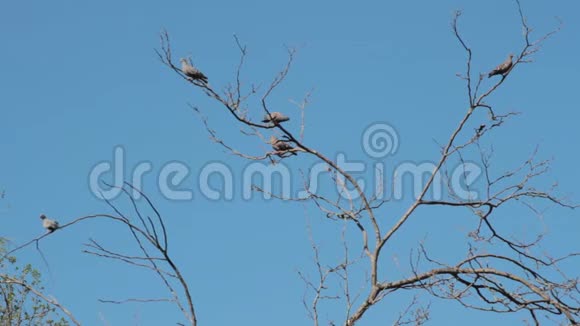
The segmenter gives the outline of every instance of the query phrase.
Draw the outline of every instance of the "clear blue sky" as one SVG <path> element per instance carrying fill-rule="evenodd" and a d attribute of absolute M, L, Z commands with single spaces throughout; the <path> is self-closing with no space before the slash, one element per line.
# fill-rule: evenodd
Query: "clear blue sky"
<path fill-rule="evenodd" d="M 285 44 L 299 49 L 293 68 L 284 86 L 271 97 L 272 105 L 296 117 L 298 112 L 288 99 L 300 100 L 307 91 L 315 89 L 307 113 L 307 142 L 331 156 L 341 151 L 351 160 L 371 160 L 361 151 L 360 136 L 366 126 L 381 120 L 397 128 L 401 142 L 399 150 L 389 163 L 430 161 L 438 156 L 436 141 L 444 142 L 466 108 L 464 84 L 454 75 L 464 69 L 464 54 L 449 30 L 453 10 L 464 9 L 461 25 L 465 37 L 475 52 L 474 70 L 486 72 L 523 44 L 515 3 L 508 1 L 371 1 L 363 5 L 348 1 L 321 2 L 225 1 L 86 1 L 4 1 L 0 5 L 0 190 L 6 189 L 6 198 L 0 200 L 0 234 L 18 245 L 42 233 L 37 216 L 42 212 L 63 222 L 91 213 L 108 212 L 108 207 L 89 192 L 88 175 L 94 164 L 111 160 L 114 146 L 124 146 L 128 171 L 139 162 L 150 161 L 156 173 L 166 162 L 181 161 L 193 171 L 183 186 L 194 190 L 194 200 L 183 202 L 168 201 L 159 193 L 153 173 L 145 178 L 144 191 L 150 195 L 167 220 L 174 255 L 189 280 L 201 325 L 303 325 L 309 323 L 301 303 L 304 286 L 295 271 L 301 269 L 313 274 L 306 224 L 310 218 L 324 254 L 331 260 L 340 255 L 340 227 L 329 222 L 313 206 L 261 200 L 242 201 L 239 190 L 244 162 L 211 143 L 202 124 L 186 105 L 191 102 L 206 111 L 224 139 L 239 145 L 238 128 L 227 128 L 230 121 L 217 105 L 160 64 L 153 50 L 159 45 L 158 33 L 165 27 L 170 33 L 176 57 L 190 55 L 219 90 L 232 80 L 237 54 L 232 35 L 237 34 L 250 50 L 245 80 L 265 84 L 285 62 Z M 564 21 L 563 29 L 535 56 L 536 62 L 516 70 L 502 89 L 489 100 L 499 110 L 524 112 L 492 137 L 497 154 L 494 166 L 500 171 L 515 166 L 540 144 L 540 157 L 556 159 L 543 183 L 560 182 L 560 192 L 580 201 L 577 142 L 580 138 L 578 99 L 580 4 L 574 1 L 522 1 L 530 23 L 539 34 L 556 26 L 555 15 Z M 20 260 L 37 264 L 46 278 L 47 291 L 69 307 L 86 325 L 102 325 L 99 313 L 113 325 L 164 325 L 181 317 L 175 309 L 165 304 L 111 306 L 98 303 L 97 298 L 120 299 L 143 296 L 160 297 L 165 295 L 154 277 L 135 269 L 81 254 L 82 244 L 91 236 L 121 250 L 129 244 L 124 233 L 111 231 L 111 223 L 93 221 L 59 232 L 41 243 L 51 270 L 47 269 L 33 247 L 19 253 Z M 454 211 L 443 215 L 422 213 L 407 226 L 407 236 L 385 252 L 387 264 L 397 257 L 405 270 L 410 249 L 425 237 L 440 257 L 454 261 L 447 249 L 465 245 L 465 236 L 473 222 L 466 211 Z M 579 213 L 542 204 L 546 210 L 543 222 L 552 235 L 545 248 L 558 252 L 578 251 Z M 196 175 L 209 161 L 227 163 L 234 173 L 237 190 L 232 201 L 210 201 L 199 194 Z M 523 316 L 495 316 L 467 311 L 455 303 L 432 300 L 432 325 L 465 324 L 478 325 L 519 323 Z M 400 307 L 396 300 L 388 300 L 367 315 L 360 325 L 390 325 Z M 518 235 L 529 231 L 524 218 L 507 224 Z M 288 163 L 294 174 L 309 165 L 299 157 Z M 402 211 L 406 201 L 392 203 L 385 213 Z M 324 316 L 336 316 L 338 308 L 330 306 Z M 288 126 L 297 131 L 296 118 Z M 257 143 L 246 148 L 263 148 Z"/>

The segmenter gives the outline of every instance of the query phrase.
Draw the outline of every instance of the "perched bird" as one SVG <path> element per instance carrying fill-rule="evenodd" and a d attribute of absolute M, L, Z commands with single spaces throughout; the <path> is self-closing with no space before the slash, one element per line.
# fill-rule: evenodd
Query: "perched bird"
<path fill-rule="evenodd" d="M 48 233 L 51 233 L 58 229 L 59 225 L 57 221 L 49 219 L 43 214 L 39 216 L 42 221 L 42 224 L 45 229 L 47 229 Z"/>
<path fill-rule="evenodd" d="M 181 70 L 186 76 L 192 80 L 199 80 L 205 83 L 209 82 L 208 81 L 208 78 L 200 71 L 191 65 L 189 63 L 185 58 L 181 58 L 180 60 L 181 64 Z"/>
<path fill-rule="evenodd" d="M 490 78 L 495 75 L 500 75 L 505 76 L 509 71 L 511 68 L 513 64 L 512 62 L 513 54 L 509 54 L 508 58 L 507 59 L 488 74 L 488 78 Z"/>
<path fill-rule="evenodd" d="M 286 116 L 279 112 L 272 112 L 270 113 L 265 115 L 263 120 L 261 121 L 264 123 L 272 123 L 276 124 L 290 120 L 290 118 Z"/>
<path fill-rule="evenodd" d="M 295 149 L 291 145 L 284 141 L 278 139 L 277 137 L 272 135 L 270 139 L 270 145 L 271 143 L 273 149 L 278 152 L 287 152 L 293 155 L 297 155 L 297 154 L 289 150 Z M 284 153 L 280 153 L 279 156 Z"/>

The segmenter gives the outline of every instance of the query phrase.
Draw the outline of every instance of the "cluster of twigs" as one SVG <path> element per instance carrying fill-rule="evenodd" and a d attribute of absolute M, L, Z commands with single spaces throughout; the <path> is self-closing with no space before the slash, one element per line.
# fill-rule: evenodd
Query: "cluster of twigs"
<path fill-rule="evenodd" d="M 525 311 L 537 326 L 542 318 L 559 318 L 573 325 L 580 321 L 580 308 L 578 279 L 567 275 L 560 267 L 561 263 L 579 255 L 575 253 L 556 258 L 536 252 L 543 235 L 530 242 L 519 241 L 499 227 L 493 218 L 499 207 L 517 202 L 533 208 L 533 201 L 545 200 L 562 207 L 573 208 L 577 207 L 556 196 L 553 189 L 543 190 L 534 188 L 532 181 L 546 173 L 550 161 L 536 161 L 536 152 L 519 167 L 495 176 L 491 168 L 492 155 L 485 151 L 480 140 L 518 113 L 497 113 L 489 102 L 490 98 L 522 64 L 531 62 L 532 57 L 559 28 L 534 40 L 519 1 L 515 0 L 523 30 L 523 44 L 510 69 L 486 88 L 483 74 L 474 77 L 472 69 L 473 51 L 460 32 L 458 23 L 462 12 L 455 13 L 451 29 L 467 56 L 465 73 L 458 76 L 465 81 L 469 106 L 442 147 L 434 168 L 414 200 L 401 216 L 384 215 L 379 210 L 387 201 L 364 191 L 355 178 L 335 161 L 309 145 L 304 139 L 306 107 L 309 103 L 309 94 L 297 105 L 301 111 L 299 130 L 295 132 L 279 123 L 263 123 L 253 117 L 257 114 L 271 115 L 270 96 L 286 78 L 294 60 L 295 50 L 289 49 L 287 63 L 264 90 L 252 85 L 246 88 L 241 76 L 247 55 L 247 48 L 235 37 L 240 56 L 233 82 L 220 91 L 207 82 L 189 78 L 175 65 L 168 32 L 161 33 L 161 47 L 157 52 L 159 59 L 174 72 L 215 101 L 238 123 L 244 136 L 254 136 L 261 144 L 267 141 L 266 133 L 276 133 L 293 146 L 292 160 L 306 154 L 327 165 L 329 180 L 340 189 L 354 189 L 359 198 L 340 196 L 336 198 L 311 192 L 305 181 L 306 197 L 297 198 L 269 195 L 288 201 L 311 201 L 330 220 L 352 225 L 358 233 L 362 254 L 351 258 L 353 244 L 343 235 L 344 257 L 336 264 L 329 266 L 322 263 L 321 252 L 313 239 L 312 244 L 317 276 L 313 279 L 299 272 L 308 290 L 303 302 L 315 326 L 321 323 L 321 302 L 328 300 L 343 300 L 345 307 L 343 326 L 353 326 L 371 309 L 384 299 L 403 291 L 416 290 L 441 299 L 453 300 L 468 308 L 498 313 Z M 175 303 L 191 326 L 198 323 L 188 284 L 169 254 L 168 233 L 161 215 L 145 194 L 127 183 L 121 188 L 132 205 L 133 213 L 125 213 L 107 200 L 114 213 L 83 216 L 61 226 L 56 234 L 86 219 L 99 218 L 110 220 L 126 228 L 140 251 L 140 255 L 129 255 L 107 247 L 91 238 L 83 252 L 100 257 L 119 261 L 154 272 L 170 293 L 170 297 L 151 299 L 136 298 L 100 301 L 110 303 L 169 301 Z M 442 206 L 471 212 L 478 218 L 470 235 L 469 249 L 461 261 L 447 262 L 431 257 L 426 247 L 421 244 L 412 256 L 409 275 L 397 280 L 386 280 L 387 263 L 382 253 L 421 207 Z M 471 150 L 475 150 L 484 172 L 484 197 L 476 200 L 463 200 L 449 187 L 447 199 L 431 200 L 427 195 L 439 175 L 455 160 L 463 162 Z M 212 140 L 233 154 L 248 160 L 268 160 L 274 164 L 291 156 L 275 150 L 245 153 L 220 138 L 198 107 L 192 107 L 200 116 Z M 411 303 L 395 317 L 395 325 L 422 324 L 429 319 L 429 306 L 420 306 L 417 292 Z M 360 274 L 350 272 L 353 266 L 363 263 L 369 268 L 364 277 L 365 291 L 357 293 L 351 285 Z M 137 191 L 143 196 L 148 207 L 154 212 L 153 216 L 145 215 L 128 191 Z M 45 234 L 8 252 L 4 257 L 30 245 L 50 235 Z M 337 279 L 343 293 L 329 292 L 330 279 Z M 57 302 L 46 300 L 59 308 L 77 325 L 75 318 Z M 475 112 L 488 112 L 488 121 L 478 121 Z M 260 107 L 257 111 L 248 104 L 250 99 L 257 99 Z M 480 243 L 492 244 L 485 251 L 478 247 Z M 477 122 L 480 127 L 473 130 L 467 126 Z M 330 324 L 335 325 L 337 318 L 331 318 Z M 256 191 L 266 191 L 255 185 Z"/>
<path fill-rule="evenodd" d="M 170 302 L 176 305 L 183 314 L 188 323 L 193 326 L 197 325 L 197 320 L 189 285 L 169 253 L 169 238 L 163 217 L 147 196 L 133 185 L 125 182 L 122 187 L 118 187 L 130 203 L 132 208 L 132 212 L 124 212 L 116 205 L 105 198 L 105 201 L 115 214 L 98 214 L 79 217 L 61 226 L 54 232 L 41 235 L 7 252 L 0 260 L 4 259 L 17 252 L 31 245 L 35 244 L 41 255 L 39 244 L 46 237 L 61 234 L 71 227 L 91 219 L 107 220 L 115 223 L 115 227 L 124 227 L 134 241 L 140 254 L 136 255 L 128 255 L 116 249 L 107 248 L 96 239 L 89 239 L 89 243 L 85 244 L 86 249 L 81 250 L 85 253 L 103 258 L 119 261 L 135 267 L 152 271 L 166 288 L 170 296 L 166 298 L 132 298 L 116 300 L 104 299 L 98 299 L 103 303 L 117 304 L 135 302 Z M 66 314 L 74 324 L 80 325 L 73 315 L 61 304 L 56 299 L 43 296 L 41 292 L 24 283 L 14 279 L 7 280 L 28 288 L 48 303 L 57 307 Z M 133 192 L 138 192 L 144 199 L 145 204 L 144 208 L 136 201 Z M 148 210 L 153 211 L 152 217 L 144 212 Z"/>
<path fill-rule="evenodd" d="M 354 188 L 359 199 L 330 197 L 310 192 L 306 183 L 307 198 L 285 197 L 269 194 L 282 200 L 297 201 L 311 200 L 328 218 L 351 222 L 360 233 L 361 246 L 369 267 L 368 288 L 366 295 L 353 300 L 351 293 L 345 290 L 342 296 L 347 312 L 344 325 L 351 326 L 361 319 L 369 309 L 386 297 L 402 290 L 421 289 L 438 298 L 455 300 L 468 308 L 496 312 L 527 311 L 535 324 L 539 324 L 538 316 L 563 316 L 569 323 L 576 324 L 580 316 L 577 279 L 565 276 L 558 266 L 561 262 L 578 255 L 574 253 L 558 258 L 549 258 L 534 251 L 542 237 L 530 243 L 514 240 L 493 222 L 492 214 L 501 206 L 520 201 L 531 207 L 529 201 L 546 200 L 562 207 L 573 208 L 577 207 L 554 195 L 554 189 L 542 190 L 533 187 L 532 182 L 547 171 L 548 161 L 536 161 L 536 153 L 519 167 L 495 177 L 490 168 L 491 157 L 482 147 L 480 140 L 514 116 L 517 112 L 497 113 L 488 100 L 509 78 L 520 65 L 532 61 L 532 57 L 559 28 L 534 40 L 520 4 L 516 2 L 523 30 L 523 44 L 510 68 L 488 87 L 484 87 L 484 73 L 474 77 L 472 69 L 473 51 L 460 33 L 458 23 L 462 12 L 456 12 L 452 21 L 452 31 L 467 55 L 465 73 L 458 76 L 465 81 L 469 106 L 441 150 L 433 170 L 415 200 L 401 216 L 379 216 L 378 210 L 386 201 L 363 191 L 356 179 L 330 158 L 308 145 L 302 137 L 304 130 L 304 113 L 298 135 L 282 125 L 263 125 L 254 121 L 249 113 L 257 113 L 244 105 L 253 96 L 260 97 L 260 113 L 269 114 L 268 98 L 287 76 L 294 57 L 294 51 L 290 51 L 287 64 L 263 92 L 252 86 L 245 94 L 240 75 L 247 53 L 236 37 L 241 59 L 235 74 L 235 81 L 221 93 L 209 84 L 188 80 L 174 64 L 168 34 L 162 32 L 159 58 L 163 63 L 222 105 L 241 126 L 250 129 L 241 133 L 264 140 L 263 132 L 274 128 L 303 154 L 312 156 L 328 165 L 330 180 L 341 189 Z M 478 217 L 476 226 L 470 235 L 475 241 L 463 261 L 447 263 L 430 258 L 425 248 L 421 246 L 407 278 L 394 281 L 383 281 L 381 269 L 381 253 L 390 241 L 403 230 L 403 226 L 414 216 L 419 207 L 440 206 L 469 209 Z M 484 197 L 477 200 L 462 200 L 450 186 L 448 200 L 430 200 L 427 195 L 437 177 L 455 160 L 463 162 L 471 149 L 476 150 L 485 174 Z M 313 297 L 310 304 L 304 302 L 315 325 L 319 324 L 320 301 L 338 299 L 336 295 L 327 294 L 328 279 L 334 275 L 344 284 L 341 288 L 346 289 L 352 280 L 348 273 L 351 262 L 346 251 L 344 260 L 334 266 L 323 267 L 318 248 L 313 245 L 318 275 L 314 281 L 299 273 Z M 263 160 L 271 157 L 271 151 L 261 155 L 244 153 L 221 140 L 203 116 L 203 121 L 212 139 L 235 155 L 251 160 Z M 428 308 L 405 311 L 414 316 L 413 322 L 420 325 L 428 319 Z M 490 118 L 474 131 L 466 127 L 478 119 L 474 113 L 485 110 Z M 483 253 L 475 246 L 482 241 L 494 244 L 498 253 Z M 428 269 L 421 268 L 419 261 L 427 263 Z M 401 316 L 398 323 L 409 320 Z M 255 185 L 256 191 L 266 191 Z M 561 276 L 559 282 L 554 275 Z"/>

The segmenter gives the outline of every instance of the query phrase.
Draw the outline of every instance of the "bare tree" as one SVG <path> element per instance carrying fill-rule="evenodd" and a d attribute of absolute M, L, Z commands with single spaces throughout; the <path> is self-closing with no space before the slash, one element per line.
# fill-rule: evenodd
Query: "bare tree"
<path fill-rule="evenodd" d="M 345 306 L 345 315 L 329 321 L 331 325 L 339 323 L 349 326 L 355 325 L 366 313 L 384 299 L 408 291 L 428 293 L 431 297 L 455 301 L 468 308 L 498 313 L 526 312 L 533 323 L 539 325 L 541 318 L 550 318 L 566 323 L 577 324 L 580 317 L 579 291 L 577 277 L 568 275 L 560 267 L 562 262 L 577 256 L 574 252 L 562 257 L 553 257 L 540 251 L 541 233 L 532 241 L 521 240 L 498 226 L 494 218 L 499 207 L 522 204 L 534 211 L 536 202 L 545 201 L 566 208 L 577 207 L 557 195 L 555 189 L 537 189 L 533 182 L 546 173 L 550 161 L 538 160 L 535 152 L 518 167 L 499 173 L 490 169 L 494 154 L 481 141 L 518 113 L 495 110 L 490 97 L 497 91 L 526 63 L 532 62 L 533 56 L 559 28 L 534 40 L 520 3 L 516 0 L 517 10 L 523 31 L 523 43 L 513 62 L 504 64 L 489 87 L 483 83 L 486 74 L 472 71 L 473 51 L 459 29 L 460 12 L 456 12 L 452 21 L 452 31 L 466 55 L 465 72 L 459 76 L 465 83 L 468 106 L 441 149 L 434 168 L 413 202 L 400 217 L 385 214 L 381 209 L 387 206 L 387 200 L 365 192 L 355 178 L 332 159 L 309 145 L 304 139 L 305 109 L 309 102 L 309 93 L 297 106 L 302 111 L 299 131 L 292 131 L 283 124 L 261 123 L 261 117 L 271 115 L 270 96 L 286 78 L 293 62 L 295 51 L 288 48 L 288 62 L 267 87 L 245 86 L 241 76 L 248 51 L 236 36 L 235 41 L 240 53 L 240 60 L 231 83 L 219 91 L 211 84 L 188 78 L 175 64 L 168 32 L 161 33 L 161 47 L 157 54 L 162 62 L 194 87 L 208 96 L 229 113 L 247 139 L 256 139 L 255 151 L 248 153 L 220 138 L 200 109 L 192 107 L 199 114 L 212 140 L 236 156 L 249 160 L 268 160 L 273 164 L 288 159 L 296 160 L 306 155 L 328 165 L 328 180 L 341 189 L 353 188 L 359 197 L 321 195 L 309 191 L 308 180 L 304 180 L 307 197 L 287 197 L 269 194 L 279 199 L 289 201 L 311 201 L 327 218 L 354 228 L 359 235 L 357 244 L 343 239 L 344 259 L 330 267 L 322 263 L 318 247 L 313 243 L 317 276 L 313 279 L 300 272 L 308 292 L 303 301 L 315 326 L 321 324 L 320 303 L 326 300 L 341 300 Z M 432 257 L 424 245 L 410 249 L 410 273 L 399 280 L 387 280 L 385 270 L 388 262 L 382 253 L 419 209 L 440 206 L 469 212 L 475 216 L 473 231 L 469 233 L 468 248 L 463 260 L 447 261 Z M 454 193 L 447 167 L 468 158 L 478 160 L 484 171 L 484 197 L 476 200 L 466 199 Z M 429 307 L 420 305 L 414 298 L 407 308 L 395 317 L 395 325 L 415 324 L 420 325 L 429 319 Z M 445 199 L 430 200 L 428 194 L 439 175 L 444 176 L 449 189 Z M 359 274 L 348 273 L 358 263 L 368 265 L 367 275 L 361 280 L 367 285 L 362 292 L 351 285 L 361 283 Z M 264 151 L 262 146 L 273 133 L 289 146 Z M 329 289 L 330 284 L 340 284 L 340 294 Z M 352 255 L 354 248 L 360 248 L 361 255 Z M 479 112 L 487 113 L 488 118 L 483 121 Z M 474 130 L 469 126 L 474 124 L 480 126 Z M 255 185 L 256 191 L 267 191 Z M 338 283 L 329 282 L 333 277 Z"/>
<path fill-rule="evenodd" d="M 99 299 L 99 302 L 109 304 L 169 302 L 175 305 L 183 315 L 188 324 L 193 326 L 197 325 L 197 319 L 190 290 L 185 278 L 169 253 L 169 237 L 163 217 L 147 196 L 128 182 L 119 188 L 130 205 L 131 211 L 125 212 L 117 205 L 108 200 L 104 200 L 112 210 L 113 214 L 96 214 L 79 217 L 61 226 L 53 232 L 46 233 L 27 242 L 3 254 L 0 261 L 7 259 L 17 252 L 34 244 L 46 263 L 39 244 L 45 237 L 57 235 L 71 227 L 95 219 L 104 220 L 114 223 L 112 227 L 126 230 L 140 254 L 134 255 L 123 253 L 117 248 L 111 249 L 94 239 L 90 239 L 85 245 L 84 253 L 98 257 L 122 262 L 136 268 L 148 270 L 155 274 L 168 292 L 168 296 L 163 298 L 143 298 Z M 50 298 L 34 288 L 34 284 L 29 284 L 20 279 L 0 274 L 0 284 L 18 285 L 33 293 L 40 298 L 44 299 L 49 305 L 57 307 L 76 325 L 81 325 L 66 308 L 55 299 Z M 138 192 L 144 199 L 144 203 L 140 204 L 134 199 L 133 192 Z M 123 248 L 129 252 L 132 248 Z"/>
<path fill-rule="evenodd" d="M 99 301 L 105 303 L 119 304 L 133 302 L 170 302 L 176 305 L 182 313 L 186 321 L 193 326 L 197 325 L 197 319 L 189 287 L 179 268 L 169 254 L 169 236 L 162 216 L 157 209 L 146 195 L 129 183 L 125 183 L 121 189 L 125 196 L 130 201 L 133 212 L 123 212 L 116 206 L 106 199 L 106 203 L 116 212 L 113 216 L 100 215 L 112 220 L 120 226 L 125 227 L 141 253 L 140 255 L 129 255 L 121 252 L 117 249 L 108 249 L 94 239 L 90 239 L 89 243 L 85 244 L 86 248 L 82 252 L 104 258 L 120 261 L 138 268 L 149 270 L 155 273 L 168 292 L 170 296 L 166 298 L 125 298 L 120 300 L 100 299 Z M 141 208 L 132 195 L 133 190 L 137 192 L 145 199 L 146 207 Z M 148 208 L 154 213 L 150 216 L 144 212 Z"/>
<path fill-rule="evenodd" d="M 244 138 L 255 141 L 254 151 L 248 152 L 220 138 L 200 108 L 191 107 L 198 113 L 212 140 L 233 154 L 247 160 L 268 162 L 275 164 L 288 159 L 299 160 L 308 155 L 328 167 L 327 182 L 343 190 L 337 195 L 321 194 L 311 190 L 308 178 L 304 176 L 304 196 L 296 197 L 267 193 L 280 200 L 312 203 L 330 223 L 341 223 L 342 231 L 340 239 L 342 258 L 328 265 L 309 225 L 316 276 L 300 271 L 299 276 L 304 282 L 306 290 L 302 301 L 314 325 L 327 324 L 353 326 L 372 309 L 379 309 L 382 299 L 401 296 L 405 292 L 412 292 L 412 299 L 404 309 L 391 316 L 394 325 L 424 324 L 430 317 L 430 304 L 422 304 L 421 297 L 454 301 L 470 309 L 499 313 L 525 312 L 536 326 L 545 318 L 568 324 L 577 324 L 580 317 L 578 278 L 562 267 L 563 263 L 578 256 L 576 251 L 556 258 L 540 250 L 545 234 L 539 234 L 531 240 L 521 239 L 502 228 L 496 218 L 500 207 L 521 204 L 530 209 L 531 215 L 538 213 L 536 206 L 541 200 L 565 208 L 577 207 L 558 196 L 555 188 L 542 189 L 535 186 L 535 181 L 547 172 L 550 161 L 538 159 L 535 151 L 518 166 L 499 173 L 492 168 L 493 150 L 486 147 L 484 140 L 518 113 L 494 109 L 491 98 L 523 64 L 532 62 L 533 56 L 558 29 L 535 39 L 517 0 L 517 11 L 523 30 L 523 43 L 519 52 L 495 70 L 491 86 L 485 86 L 484 79 L 488 72 L 476 74 L 472 70 L 473 52 L 459 29 L 460 12 L 456 12 L 452 21 L 452 30 L 466 57 L 464 73 L 458 76 L 465 82 L 468 106 L 444 143 L 434 168 L 409 207 L 399 217 L 384 211 L 390 203 L 376 192 L 365 192 L 354 176 L 343 168 L 336 160 L 309 145 L 305 138 L 306 114 L 310 93 L 295 103 L 300 112 L 300 125 L 297 131 L 290 130 L 281 117 L 288 113 L 275 111 L 271 108 L 270 97 L 286 79 L 294 60 L 295 49 L 288 49 L 288 61 L 266 87 L 245 86 L 242 76 L 248 51 L 238 38 L 234 38 L 240 57 L 232 82 L 220 91 L 214 87 L 204 73 L 195 68 L 196 73 L 182 71 L 175 63 L 168 32 L 161 33 L 161 47 L 157 53 L 161 61 L 186 81 L 212 99 L 230 115 Z M 100 241 L 91 238 L 82 252 L 102 258 L 123 262 L 133 267 L 151 271 L 167 290 L 168 297 L 100 299 L 102 303 L 119 304 L 135 302 L 171 302 L 177 307 L 188 325 L 197 326 L 197 315 L 188 283 L 170 254 L 169 235 L 163 217 L 147 196 L 126 182 L 121 189 L 131 208 L 128 212 L 106 200 L 113 213 L 82 216 L 3 254 L 0 263 L 12 254 L 33 244 L 43 257 L 39 244 L 44 238 L 61 234 L 74 225 L 92 219 L 106 220 L 127 231 L 139 255 L 110 248 Z M 409 249 L 409 269 L 403 277 L 391 280 L 386 276 L 390 269 L 395 269 L 384 252 L 404 231 L 403 226 L 416 217 L 418 208 L 431 209 L 439 207 L 468 212 L 474 222 L 467 238 L 467 249 L 461 259 L 453 261 L 435 257 L 423 243 Z M 483 198 L 465 199 L 454 191 L 449 171 L 453 165 L 476 159 L 484 171 Z M 10 292 L 18 288 L 44 303 L 42 313 L 59 310 L 72 324 L 81 325 L 71 312 L 55 299 L 47 296 L 31 282 L 3 273 L 0 277 L 0 287 L 6 301 Z M 334 301 L 344 306 L 344 314 L 325 320 L 322 302 Z M 444 198 L 430 199 L 429 194 L 441 174 L 448 188 Z M 10 319 L 22 312 L 7 305 Z M 130 192 L 138 192 L 145 202 L 137 202 Z M 254 186 L 255 191 L 266 193 L 270 190 Z M 356 241 L 346 235 L 354 230 Z M 350 196 L 349 189 L 353 189 L 357 196 Z M 467 184 L 466 172 L 462 177 Z"/>

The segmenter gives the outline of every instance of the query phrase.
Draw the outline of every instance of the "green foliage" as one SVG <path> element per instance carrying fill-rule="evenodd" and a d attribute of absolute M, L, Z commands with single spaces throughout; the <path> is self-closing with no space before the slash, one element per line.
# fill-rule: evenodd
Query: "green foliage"
<path fill-rule="evenodd" d="M 27 287 L 22 285 L 24 283 L 42 293 L 45 290 L 41 283 L 41 274 L 29 264 L 24 265 L 23 267 L 17 264 L 16 257 L 10 256 L 4 258 L 0 258 L 0 325 L 9 325 L 13 326 L 28 325 L 33 325 L 68 326 L 69 324 L 64 318 L 60 317 L 55 308 L 36 295 Z M 6 253 L 6 240 L 0 237 L 0 257 L 4 257 Z"/>

